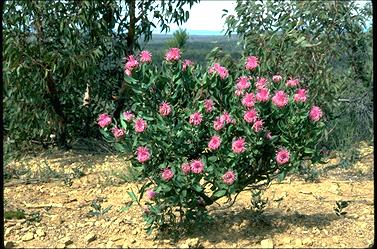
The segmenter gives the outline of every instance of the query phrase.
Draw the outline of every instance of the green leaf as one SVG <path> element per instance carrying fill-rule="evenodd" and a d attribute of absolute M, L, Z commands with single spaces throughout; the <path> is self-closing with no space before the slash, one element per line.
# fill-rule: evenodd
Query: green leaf
<path fill-rule="evenodd" d="M 220 190 L 216 191 L 213 195 L 215 197 L 221 197 L 225 195 L 226 194 L 226 190 Z"/>
<path fill-rule="evenodd" d="M 137 198 L 134 192 L 130 191 L 127 191 L 128 194 L 131 198 L 133 202 L 138 202 L 137 199 Z"/>

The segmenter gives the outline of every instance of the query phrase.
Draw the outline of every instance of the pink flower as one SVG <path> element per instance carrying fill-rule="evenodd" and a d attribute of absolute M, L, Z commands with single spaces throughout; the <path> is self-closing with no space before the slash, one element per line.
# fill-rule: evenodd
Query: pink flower
<path fill-rule="evenodd" d="M 245 150 L 245 140 L 244 138 L 240 138 L 232 142 L 232 148 L 233 152 L 238 154 L 244 152 Z"/>
<path fill-rule="evenodd" d="M 218 117 L 214 120 L 213 125 L 214 129 L 217 131 L 221 130 L 224 126 L 224 121 L 219 117 Z"/>
<path fill-rule="evenodd" d="M 127 69 L 131 72 L 134 68 L 138 67 L 139 63 L 138 62 L 133 55 L 130 55 L 127 59 L 127 61 L 124 68 L 125 70 Z"/>
<path fill-rule="evenodd" d="M 146 121 L 145 121 L 141 118 L 139 118 L 135 120 L 134 128 L 136 132 L 140 133 L 144 131 L 147 127 L 147 125 Z"/>
<path fill-rule="evenodd" d="M 311 121 L 319 121 L 319 120 L 323 115 L 322 110 L 317 106 L 312 106 L 312 107 L 309 113 L 309 117 Z"/>
<path fill-rule="evenodd" d="M 214 105 L 214 103 L 212 99 L 206 99 L 204 102 L 205 111 L 208 112 L 206 113 L 212 112 Z"/>
<path fill-rule="evenodd" d="M 150 158 L 150 153 L 147 147 L 145 147 L 139 146 L 137 149 L 137 160 L 141 163 L 143 163 L 149 160 Z"/>
<path fill-rule="evenodd" d="M 174 174 L 172 170 L 168 168 L 165 168 L 162 173 L 162 179 L 167 182 L 168 181 L 170 181 L 174 176 Z"/>
<path fill-rule="evenodd" d="M 262 120 L 259 120 L 255 121 L 255 122 L 252 127 L 254 131 L 258 133 L 260 131 L 263 129 L 264 122 Z"/>
<path fill-rule="evenodd" d="M 246 76 L 242 76 L 237 79 L 237 83 L 236 86 L 238 90 L 241 90 L 249 88 L 250 86 L 249 78 Z"/>
<path fill-rule="evenodd" d="M 299 80 L 297 79 L 290 79 L 286 82 L 286 86 L 289 87 L 294 87 L 298 85 L 299 84 Z"/>
<path fill-rule="evenodd" d="M 113 127 L 112 130 L 111 130 L 115 138 L 117 139 L 121 138 L 125 136 L 125 130 L 121 128 L 115 127 Z"/>
<path fill-rule="evenodd" d="M 222 178 L 223 178 L 223 182 L 228 185 L 232 185 L 236 179 L 236 176 L 234 172 L 230 170 L 231 171 L 228 171 L 224 174 Z"/>
<path fill-rule="evenodd" d="M 290 156 L 290 154 L 288 150 L 284 148 L 280 148 L 277 153 L 275 158 L 278 164 L 281 165 L 285 164 L 285 163 L 289 162 Z"/>
<path fill-rule="evenodd" d="M 233 120 L 228 112 L 224 111 L 222 115 L 221 114 L 220 119 L 222 122 L 226 122 L 227 124 L 231 123 L 235 123 L 235 120 Z"/>
<path fill-rule="evenodd" d="M 275 93 L 275 94 L 272 98 L 272 100 L 273 104 L 279 108 L 281 108 L 288 104 L 288 97 L 286 93 L 284 91 L 280 90 Z"/>
<path fill-rule="evenodd" d="M 152 200 L 154 200 L 157 195 L 157 191 L 156 193 L 153 189 L 150 189 L 146 190 L 146 195 L 147 199 Z"/>
<path fill-rule="evenodd" d="M 131 77 L 132 75 L 132 73 L 129 69 L 125 69 L 125 73 L 126 75 Z"/>
<path fill-rule="evenodd" d="M 202 173 L 204 169 L 204 165 L 202 161 L 200 160 L 193 160 L 190 165 L 191 169 L 192 172 L 196 174 L 198 174 Z"/>
<path fill-rule="evenodd" d="M 181 170 L 182 168 L 183 173 L 187 175 L 188 174 L 191 172 L 191 167 L 189 163 L 183 163 L 181 166 Z"/>
<path fill-rule="evenodd" d="M 166 54 L 165 53 L 165 57 L 166 61 L 175 61 L 179 60 L 181 56 L 181 52 L 179 48 L 170 48 Z"/>
<path fill-rule="evenodd" d="M 108 114 L 104 113 L 106 114 L 100 114 L 97 120 L 100 127 L 103 128 L 111 124 L 112 119 L 111 118 Z"/>
<path fill-rule="evenodd" d="M 252 124 L 256 121 L 257 121 L 258 116 L 257 111 L 253 108 L 245 112 L 244 116 L 244 120 L 249 123 Z"/>
<path fill-rule="evenodd" d="M 134 114 L 130 111 L 125 112 L 123 113 L 124 119 L 128 122 L 132 121 L 134 117 Z"/>
<path fill-rule="evenodd" d="M 249 56 L 247 59 L 245 66 L 246 69 L 248 70 L 252 70 L 256 68 L 257 66 L 258 68 L 258 58 L 254 56 Z"/>
<path fill-rule="evenodd" d="M 249 108 L 254 106 L 255 102 L 255 95 L 252 93 L 246 93 L 243 98 L 241 102 L 242 102 L 243 105 Z"/>
<path fill-rule="evenodd" d="M 212 136 L 212 137 L 209 142 L 208 145 L 208 146 L 211 150 L 215 150 L 219 148 L 221 144 L 221 138 L 218 136 Z"/>
<path fill-rule="evenodd" d="M 194 113 L 190 116 L 189 123 L 196 126 L 200 125 L 200 124 L 202 121 L 202 117 L 201 113 L 197 112 Z"/>
<path fill-rule="evenodd" d="M 159 108 L 160 115 L 164 116 L 168 116 L 171 112 L 171 107 L 168 103 L 164 101 L 164 103 L 163 101 Z"/>
<path fill-rule="evenodd" d="M 209 73 L 211 74 L 216 73 L 221 77 L 219 78 L 224 79 L 228 77 L 229 75 L 229 74 L 228 70 L 224 67 L 222 67 L 219 63 L 215 63 L 212 67 L 209 68 Z"/>
<path fill-rule="evenodd" d="M 282 80 L 282 76 L 278 75 L 274 75 L 272 78 L 272 80 L 276 83 L 277 83 Z"/>
<path fill-rule="evenodd" d="M 263 78 L 259 78 L 258 76 L 256 83 L 255 81 L 255 85 L 257 89 L 264 88 L 265 88 L 265 87 L 267 83 L 267 79 L 262 77 Z"/>
<path fill-rule="evenodd" d="M 235 95 L 238 96 L 238 97 L 243 95 L 243 91 L 239 89 L 238 88 L 235 92 Z"/>
<path fill-rule="evenodd" d="M 191 60 L 187 59 L 185 59 L 182 65 L 182 70 L 185 71 L 186 70 L 188 66 L 192 66 L 193 64 L 193 62 Z"/>
<path fill-rule="evenodd" d="M 260 102 L 267 102 L 269 99 L 269 90 L 266 88 L 261 88 L 259 89 L 258 90 L 256 96 L 256 100 Z"/>
<path fill-rule="evenodd" d="M 297 89 L 295 94 L 294 97 L 294 101 L 297 102 L 306 102 L 307 98 L 306 94 L 306 90 L 304 89 Z"/>
<path fill-rule="evenodd" d="M 150 63 L 152 60 L 152 55 L 149 51 L 145 50 L 144 50 L 140 52 L 140 61 L 144 63 Z"/>

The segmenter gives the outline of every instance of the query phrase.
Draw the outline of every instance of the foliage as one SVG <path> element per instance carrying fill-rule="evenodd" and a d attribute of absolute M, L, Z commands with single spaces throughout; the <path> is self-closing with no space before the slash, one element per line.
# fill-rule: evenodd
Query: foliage
<path fill-rule="evenodd" d="M 343 210 L 348 206 L 349 203 L 346 201 L 336 201 L 336 208 L 335 206 L 334 210 L 337 216 L 344 216 L 347 212 Z"/>
<path fill-rule="evenodd" d="M 141 62 L 132 68 L 131 76 L 125 75 L 125 81 L 128 85 L 128 95 L 132 103 L 118 119 L 106 114 L 101 114 L 98 121 L 105 139 L 121 151 L 135 155 L 131 160 L 133 168 L 139 172 L 139 179 L 146 180 L 137 197 L 133 191 L 128 192 L 132 201 L 142 206 L 142 198 L 146 196 L 145 218 L 148 231 L 175 222 L 177 216 L 195 220 L 206 211 L 205 206 L 210 205 L 220 198 L 225 197 L 229 198 L 247 188 L 254 188 L 265 185 L 277 177 L 282 180 L 288 172 L 297 172 L 303 159 L 318 162 L 321 156 L 317 145 L 324 129 L 324 122 L 320 119 L 322 115 L 320 108 L 313 119 L 312 102 L 305 99 L 297 101 L 298 81 L 288 78 L 289 72 L 282 71 L 281 80 L 274 79 L 257 63 L 258 59 L 251 56 L 237 64 L 237 70 L 228 72 L 225 68 L 216 63 L 208 69 L 198 65 L 184 66 L 179 49 L 173 48 L 166 53 L 166 61 L 157 66 L 149 62 Z M 279 102 L 280 91 L 286 92 L 283 103 Z M 262 98 L 262 91 L 269 93 Z"/>
<path fill-rule="evenodd" d="M 372 76 L 372 49 L 371 28 L 366 32 L 366 22 L 372 18 L 371 3 L 366 3 L 364 8 L 357 5 L 355 1 L 328 1 L 324 3 L 317 1 L 255 1 L 247 2 L 239 0 L 235 9 L 236 15 L 229 15 L 226 9 L 224 14 L 227 27 L 226 34 L 237 32 L 243 42 L 244 54 L 253 53 L 260 57 L 265 70 L 275 73 L 289 71 L 293 77 L 299 76 L 305 86 L 310 87 L 312 97 L 316 98 L 319 103 L 323 103 L 323 107 L 328 116 L 325 144 L 331 149 L 346 148 L 358 141 L 373 139 L 373 100 L 371 88 Z"/>
<path fill-rule="evenodd" d="M 19 209 L 15 210 L 5 210 L 4 213 L 4 218 L 7 219 L 24 219 L 25 217 L 25 212 L 23 210 Z"/>
<path fill-rule="evenodd" d="M 186 30 L 181 29 L 177 29 L 173 34 L 173 38 L 172 39 L 167 41 L 168 48 L 169 47 L 175 47 L 180 48 L 183 52 L 188 40 L 189 39 L 189 35 Z"/>

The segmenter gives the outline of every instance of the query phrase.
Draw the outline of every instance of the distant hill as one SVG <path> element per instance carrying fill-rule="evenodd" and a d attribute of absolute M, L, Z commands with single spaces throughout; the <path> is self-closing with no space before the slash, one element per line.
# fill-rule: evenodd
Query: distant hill
<path fill-rule="evenodd" d="M 190 35 L 196 35 L 213 36 L 223 36 L 224 34 L 225 33 L 221 31 L 205 30 L 186 30 L 189 34 Z M 155 32 L 157 33 L 153 33 L 153 35 L 166 35 L 163 33 L 164 34 L 159 33 Z M 169 35 L 173 34 L 175 30 L 174 30 L 167 33 Z"/>

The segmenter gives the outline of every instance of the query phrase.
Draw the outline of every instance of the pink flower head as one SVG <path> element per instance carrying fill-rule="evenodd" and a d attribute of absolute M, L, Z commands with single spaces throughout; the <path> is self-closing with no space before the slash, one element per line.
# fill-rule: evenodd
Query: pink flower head
<path fill-rule="evenodd" d="M 238 97 L 243 95 L 243 91 L 239 89 L 238 88 L 235 92 L 235 95 L 238 96 Z"/>
<path fill-rule="evenodd" d="M 130 55 L 127 59 L 127 61 L 125 65 L 125 69 L 124 67 L 125 71 L 127 68 L 130 72 L 131 71 L 135 68 L 138 67 L 139 63 L 138 62 L 133 55 Z"/>
<path fill-rule="evenodd" d="M 264 122 L 262 120 L 259 120 L 255 121 L 255 122 L 252 127 L 254 131 L 258 133 L 260 131 L 263 129 Z"/>
<path fill-rule="evenodd" d="M 154 200 L 157 195 L 157 191 L 156 193 L 153 189 L 150 189 L 146 190 L 146 195 L 147 199 L 152 200 Z"/>
<path fill-rule="evenodd" d="M 193 65 L 193 62 L 191 60 L 187 59 L 185 59 L 182 65 L 182 69 L 184 72 L 187 68 L 188 67 Z"/>
<path fill-rule="evenodd" d="M 145 121 L 141 118 L 139 118 L 135 120 L 134 128 L 136 132 L 140 133 L 144 131 L 147 127 L 147 125 L 146 121 Z"/>
<path fill-rule="evenodd" d="M 175 61 L 179 60 L 181 56 L 181 52 L 179 48 L 170 48 L 166 54 L 165 53 L 165 57 L 166 61 Z"/>
<path fill-rule="evenodd" d="M 241 101 L 244 106 L 250 108 L 254 106 L 255 102 L 255 95 L 252 93 L 246 93 L 243 98 L 242 101 Z"/>
<path fill-rule="evenodd" d="M 214 103 L 212 99 L 206 99 L 204 102 L 205 111 L 208 113 L 212 112 L 214 105 Z"/>
<path fill-rule="evenodd" d="M 189 123 L 196 126 L 200 125 L 200 124 L 202 121 L 202 116 L 200 112 L 196 112 L 191 115 L 190 116 Z"/>
<path fill-rule="evenodd" d="M 227 124 L 234 123 L 235 123 L 235 120 L 233 120 L 228 112 L 224 111 L 222 115 L 221 114 L 220 119 L 222 122 L 226 122 Z"/>
<path fill-rule="evenodd" d="M 181 166 L 181 170 L 182 168 L 183 173 L 187 175 L 188 174 L 191 172 L 191 167 L 189 163 L 183 163 Z"/>
<path fill-rule="evenodd" d="M 248 70 L 252 70 L 256 68 L 257 66 L 258 68 L 258 58 L 254 56 L 249 56 L 246 61 L 245 68 Z"/>
<path fill-rule="evenodd" d="M 112 131 L 113 134 L 116 139 L 119 139 L 125 136 L 125 130 L 121 128 L 115 127 L 113 127 L 111 131 Z"/>
<path fill-rule="evenodd" d="M 152 60 L 152 56 L 151 52 L 147 51 L 148 50 L 144 50 L 140 52 L 140 61 L 144 63 L 150 63 Z"/>
<path fill-rule="evenodd" d="M 128 122 L 132 121 L 134 117 L 134 115 L 131 111 L 127 111 L 123 113 L 124 119 Z"/>
<path fill-rule="evenodd" d="M 149 160 L 150 158 L 150 153 L 147 147 L 145 147 L 139 146 L 137 149 L 137 160 L 141 163 L 143 163 Z"/>
<path fill-rule="evenodd" d="M 168 116 L 171 112 L 172 111 L 171 107 L 168 103 L 164 101 L 159 107 L 159 109 L 160 115 L 164 116 Z"/>
<path fill-rule="evenodd" d="M 244 152 L 245 150 L 245 139 L 243 138 L 239 138 L 232 142 L 232 148 L 233 152 L 238 154 Z"/>
<path fill-rule="evenodd" d="M 297 89 L 295 94 L 294 97 L 294 101 L 297 102 L 306 102 L 307 98 L 306 94 L 306 90 L 304 89 Z"/>
<path fill-rule="evenodd" d="M 259 89 L 258 90 L 256 96 L 256 100 L 260 102 L 266 102 L 268 101 L 270 96 L 269 95 L 269 90 L 266 88 L 261 88 Z"/>
<path fill-rule="evenodd" d="M 232 185 L 236 179 L 236 176 L 234 172 L 230 170 L 228 171 L 224 174 L 222 178 L 223 178 L 223 182 L 228 185 Z"/>
<path fill-rule="evenodd" d="M 214 120 L 213 125 L 214 129 L 217 131 L 221 130 L 224 126 L 224 122 L 225 124 L 224 120 L 223 120 L 219 117 L 218 117 Z"/>
<path fill-rule="evenodd" d="M 97 120 L 100 127 L 103 128 L 111 124 L 112 119 L 111 118 L 108 114 L 104 113 L 105 114 L 100 114 Z"/>
<path fill-rule="evenodd" d="M 286 86 L 289 87 L 294 87 L 298 85 L 299 84 L 299 80 L 297 79 L 290 79 L 286 82 Z"/>
<path fill-rule="evenodd" d="M 229 75 L 229 73 L 227 69 L 219 64 L 220 63 L 216 63 L 211 67 L 209 69 L 209 73 L 214 74 L 212 73 L 216 73 L 221 77 L 219 78 L 224 79 L 228 77 Z"/>
<path fill-rule="evenodd" d="M 257 111 L 253 108 L 245 112 L 244 116 L 244 120 L 249 123 L 252 124 L 256 121 L 257 121 L 258 115 Z"/>
<path fill-rule="evenodd" d="M 312 106 L 312 107 L 309 113 L 309 117 L 311 121 L 319 121 L 319 120 L 323 115 L 323 113 L 321 109 L 317 106 Z"/>
<path fill-rule="evenodd" d="M 204 163 L 200 160 L 193 160 L 190 165 L 191 169 L 191 173 L 192 172 L 196 174 L 199 174 L 203 172 L 204 168 Z"/>
<path fill-rule="evenodd" d="M 263 78 L 260 78 L 258 77 L 256 82 L 255 83 L 256 88 L 258 89 L 265 88 L 265 87 L 267 83 L 267 79 L 262 77 Z"/>
<path fill-rule="evenodd" d="M 274 75 L 272 78 L 272 80 L 276 83 L 280 82 L 282 80 L 282 76 L 280 75 Z"/>
<path fill-rule="evenodd" d="M 162 172 L 162 175 L 161 176 L 164 181 L 166 181 L 166 182 L 171 180 L 174 176 L 174 175 L 173 171 L 169 168 L 165 168 Z"/>
<path fill-rule="evenodd" d="M 212 136 L 212 137 L 209 142 L 208 145 L 208 146 L 211 150 L 215 150 L 219 148 L 221 144 L 221 138 L 218 136 Z"/>
<path fill-rule="evenodd" d="M 249 88 L 250 86 L 249 78 L 246 76 L 242 76 L 237 79 L 237 83 L 236 86 L 238 90 L 243 90 Z"/>
<path fill-rule="evenodd" d="M 276 157 L 275 158 L 278 164 L 281 165 L 285 164 L 285 163 L 289 162 L 290 156 L 290 154 L 288 150 L 284 148 L 280 148 L 276 154 Z"/>
<path fill-rule="evenodd" d="M 275 94 L 272 98 L 272 100 L 273 104 L 279 108 L 281 108 L 288 104 L 288 96 L 284 91 L 280 90 L 275 93 Z"/>

